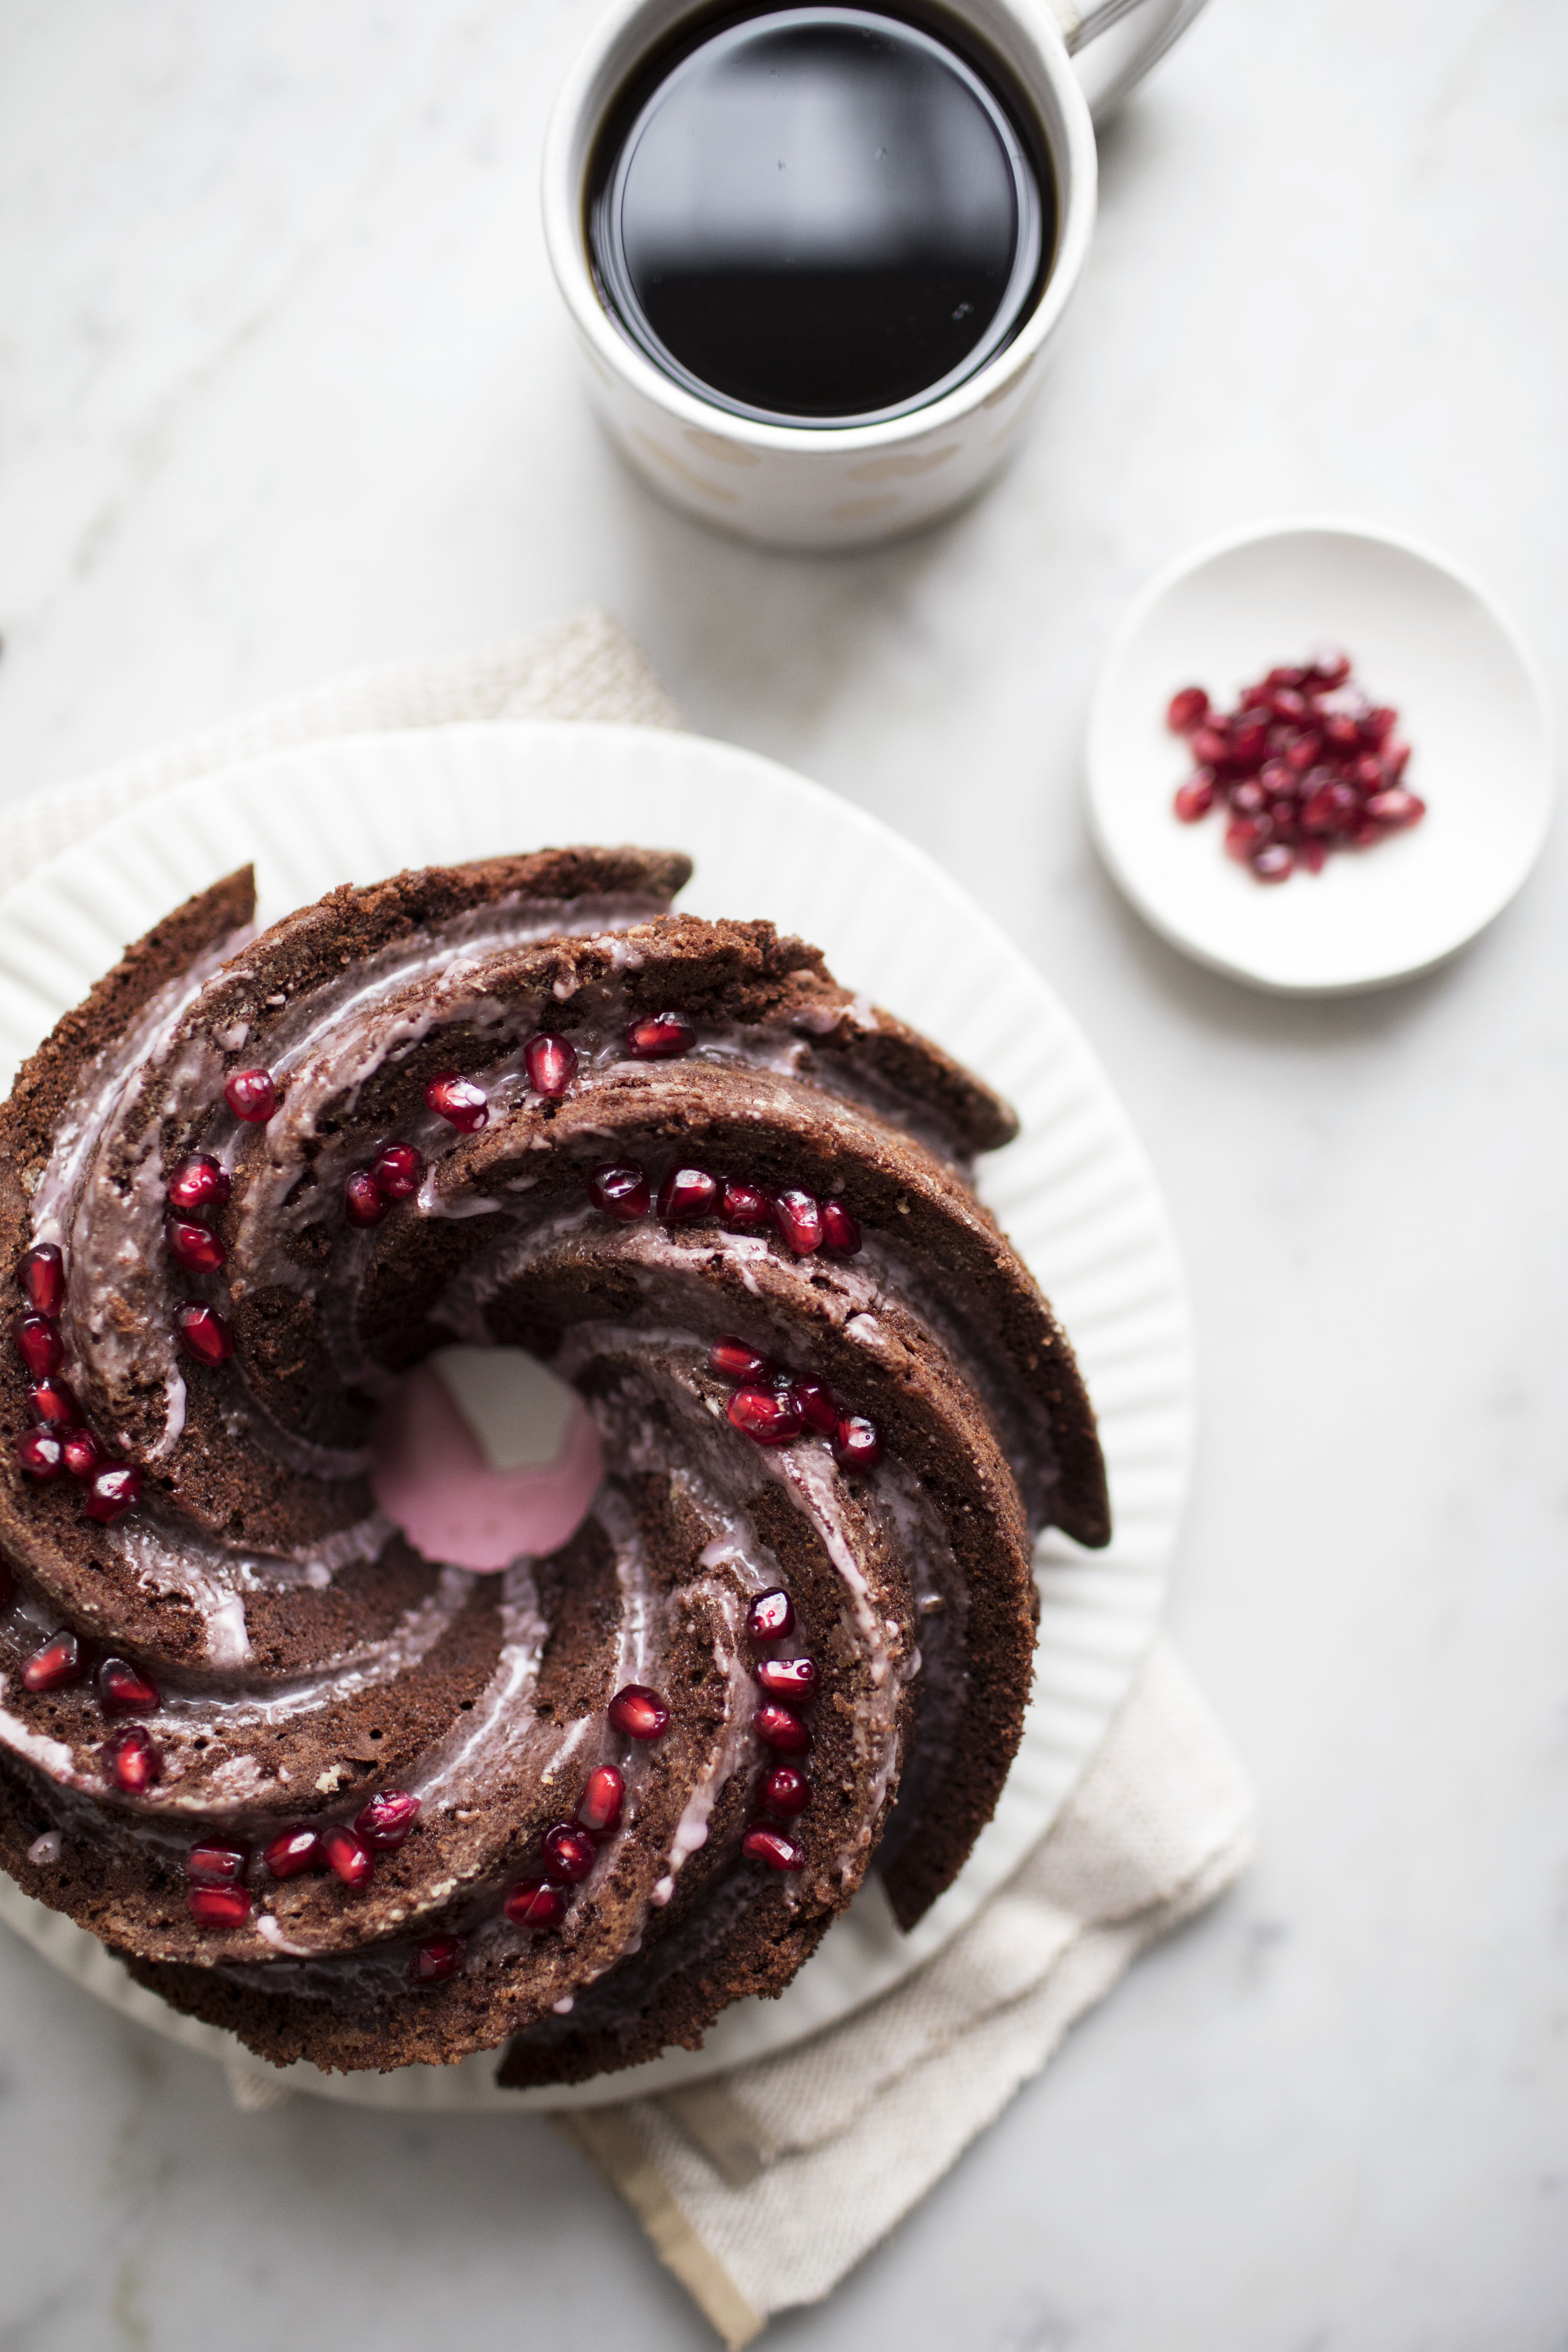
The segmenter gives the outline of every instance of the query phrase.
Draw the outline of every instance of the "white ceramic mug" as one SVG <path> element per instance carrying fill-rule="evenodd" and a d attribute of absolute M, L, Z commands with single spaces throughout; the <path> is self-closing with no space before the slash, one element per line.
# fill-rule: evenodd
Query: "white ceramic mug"
<path fill-rule="evenodd" d="M 921 526 L 971 497 L 1003 461 L 1032 407 L 1089 245 L 1095 214 L 1097 166 L 1090 108 L 1071 56 L 1105 33 L 1106 71 L 1096 77 L 1100 108 L 1112 104 L 1185 27 L 1204 0 L 1098 0 L 1081 11 L 1069 0 L 945 0 L 1009 68 L 1049 151 L 1058 189 L 1057 253 L 1038 299 L 1012 341 L 971 376 L 928 404 L 876 424 L 796 427 L 742 417 L 680 385 L 649 361 L 604 304 L 591 263 L 584 180 L 605 116 L 648 56 L 679 28 L 713 13 L 713 0 L 615 0 L 572 67 L 552 111 L 544 149 L 542 203 L 547 247 L 585 361 L 590 394 L 607 430 L 632 465 L 668 503 L 742 537 L 783 548 L 835 551 L 869 544 Z"/>

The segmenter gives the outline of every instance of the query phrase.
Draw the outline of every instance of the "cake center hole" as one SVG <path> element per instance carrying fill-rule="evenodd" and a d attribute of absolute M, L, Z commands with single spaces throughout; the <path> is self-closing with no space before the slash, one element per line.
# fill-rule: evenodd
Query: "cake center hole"
<path fill-rule="evenodd" d="M 533 1357 L 518 1349 L 451 1347 L 437 1351 L 404 1377 L 384 1403 L 374 1432 L 372 1485 L 378 1505 L 427 1559 L 474 1570 L 497 1571 L 521 1557 L 547 1554 L 564 1543 L 586 1516 L 603 1471 L 597 1432 L 575 1391 Z"/>

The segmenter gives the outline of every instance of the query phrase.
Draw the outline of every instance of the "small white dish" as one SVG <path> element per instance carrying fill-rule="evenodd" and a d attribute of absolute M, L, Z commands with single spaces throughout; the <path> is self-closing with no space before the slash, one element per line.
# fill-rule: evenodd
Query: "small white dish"
<path fill-rule="evenodd" d="M 1110 875 L 1153 929 L 1200 962 L 1264 989 L 1300 993 L 1342 992 L 1380 986 L 1431 968 L 1470 941 L 1518 892 L 1542 850 L 1554 796 L 1551 730 L 1543 690 L 1523 643 L 1485 589 L 1441 557 L 1396 535 L 1327 517 L 1269 521 L 1204 544 L 1160 573 L 1135 601 L 1108 652 L 1096 690 L 1088 741 L 1089 815 Z M 1220 814 L 1189 826 L 1173 816 L 1173 793 L 1193 770 L 1185 741 L 1168 731 L 1164 712 L 1174 691 L 1195 683 L 1227 708 L 1240 687 L 1326 643 L 1342 647 L 1374 701 L 1394 705 L 1413 752 L 1405 782 L 1428 803 L 1425 821 L 1362 854 L 1333 853 L 1318 877 L 1299 870 L 1282 886 L 1266 887 L 1223 853 Z"/>

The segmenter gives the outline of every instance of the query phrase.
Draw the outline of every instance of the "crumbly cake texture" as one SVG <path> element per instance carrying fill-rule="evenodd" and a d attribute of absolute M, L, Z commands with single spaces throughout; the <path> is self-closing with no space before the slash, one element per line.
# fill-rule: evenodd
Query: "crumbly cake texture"
<path fill-rule="evenodd" d="M 872 1866 L 906 1927 L 952 1882 L 992 1811 L 1021 1733 L 1037 1616 L 1031 1546 L 1047 1523 L 1094 1547 L 1109 1538 L 1103 1463 L 1072 1352 L 1030 1276 L 972 1192 L 972 1160 L 1015 1131 L 1007 1107 L 930 1044 L 837 984 L 816 950 L 762 922 L 709 922 L 668 912 L 691 867 L 677 854 L 584 847 L 414 873 L 332 895 L 255 937 L 250 875 L 232 876 L 156 926 L 38 1048 L 0 1112 L 0 1266 L 20 1281 L 40 1243 L 63 1253 L 64 1296 L 54 1319 L 76 1416 L 142 1476 L 135 1507 L 94 1519 L 79 1477 L 25 1475 L 15 1449 L 39 1415 L 36 1375 L 11 1349 L 0 1362 L 0 1551 L 15 1591 L 0 1616 L 0 1861 L 28 1892 L 99 1935 L 144 1984 L 278 2063 L 382 2068 L 506 2046 L 498 2080 L 518 2085 L 579 2080 L 687 2045 L 736 1997 L 781 1992 Z M 483 1577 L 421 1558 L 375 1509 L 366 1476 L 373 1415 L 396 1377 L 453 1340 L 527 1347 L 575 1385 L 600 1426 L 607 1473 L 586 1523 L 558 1554 Z M 224 1264 L 189 1272 L 165 1241 L 166 1185 L 193 1153 L 221 1162 L 233 1189 L 205 1218 Z M 770 1364 L 762 1406 L 815 1381 L 830 1419 L 758 1444 L 715 1344 L 736 1338 Z M 553 1871 L 542 1843 L 606 1766 L 625 1786 L 621 1821 L 583 1841 L 586 1877 Z M 392 1140 L 419 1153 L 418 1185 L 355 1223 L 344 1190 Z M 242 1853 L 224 1918 L 203 1916 L 192 1849 L 218 1843 Z M 280 1832 L 302 1826 L 351 1858 L 279 1877 L 263 1856 Z M 369 1849 L 353 1825 L 389 1790 L 420 1799 L 405 1843 Z M 175 1313 L 193 1301 L 220 1318 L 233 1353 L 207 1362 L 177 1343 Z M 669 1718 L 660 1736 L 631 1738 L 610 1703 L 627 1685 L 655 1691 Z M 426 1099 L 453 1072 L 484 1091 L 485 1121 L 466 1132 Z M 816 1689 L 768 1713 L 758 1675 L 795 1657 L 815 1662 Z M 281 1099 L 264 1122 L 235 1117 L 225 1083 L 265 1069 Z M 608 1164 L 647 1177 L 647 1203 L 612 1214 L 595 1176 Z M 818 1246 L 775 1203 L 802 1196 L 848 1213 Z M 781 1763 L 807 1775 L 805 1809 L 781 1815 L 759 1791 Z M 566 1080 L 541 1092 L 529 1053 L 542 1034 L 570 1047 Z M 748 1612 L 764 1591 L 788 1595 L 787 1634 L 763 1639 Z M 674 1014 L 684 1050 L 642 1058 L 639 1024 Z M 129 1735 L 110 1687 L 116 1658 L 142 1680 Z M 548 1922 L 519 1916 L 516 1888 L 543 1884 Z M 837 1411 L 874 1432 L 868 1456 L 847 1452 Z M 63 1674 L 37 1661 L 62 1632 L 79 1643 Z M 718 1178 L 714 1199 L 679 1191 L 679 1170 Z M 788 1861 L 742 1851 L 760 1822 Z"/>

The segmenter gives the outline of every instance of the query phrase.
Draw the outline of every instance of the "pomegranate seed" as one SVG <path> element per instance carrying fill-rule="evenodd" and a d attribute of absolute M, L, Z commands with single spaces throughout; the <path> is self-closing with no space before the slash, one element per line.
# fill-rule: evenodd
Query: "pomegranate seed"
<path fill-rule="evenodd" d="M 639 1742 L 653 1742 L 664 1738 L 671 1720 L 668 1707 L 657 1693 L 646 1685 L 626 1685 L 612 1698 L 607 1710 L 608 1722 L 615 1730 Z"/>
<path fill-rule="evenodd" d="M 58 1369 L 64 1360 L 64 1347 L 57 1325 L 50 1319 L 35 1312 L 19 1317 L 13 1325 L 13 1337 L 21 1360 L 35 1380 L 40 1380 Z"/>
<path fill-rule="evenodd" d="M 36 1421 L 59 1435 L 81 1426 L 84 1417 L 74 1392 L 67 1382 L 52 1375 L 36 1384 L 28 1391 L 28 1403 Z"/>
<path fill-rule="evenodd" d="M 252 1906 L 249 1895 L 241 1886 L 199 1884 L 187 1888 L 187 1904 L 193 1918 L 201 1926 L 222 1928 L 237 1928 L 247 1925 L 251 1916 Z"/>
<path fill-rule="evenodd" d="M 1373 709 L 1367 712 L 1362 723 L 1363 737 L 1374 748 L 1380 749 L 1391 734 L 1397 721 L 1398 712 L 1391 707 L 1380 706 Z"/>
<path fill-rule="evenodd" d="M 1224 845 L 1227 854 L 1240 863 L 1249 863 L 1253 853 L 1268 839 L 1271 822 L 1265 817 L 1244 817 L 1234 822 L 1226 827 Z"/>
<path fill-rule="evenodd" d="M 246 1123 L 266 1124 L 279 1108 L 279 1095 L 271 1074 L 265 1069 L 254 1068 L 231 1075 L 224 1086 L 225 1099 L 233 1114 Z"/>
<path fill-rule="evenodd" d="M 668 1011 L 630 1022 L 626 1032 L 626 1049 L 632 1057 L 641 1059 L 669 1059 L 686 1055 L 697 1045 L 696 1031 L 681 1013 Z"/>
<path fill-rule="evenodd" d="M 1308 673 L 1309 678 L 1319 687 L 1331 688 L 1338 686 L 1349 677 L 1352 665 L 1348 656 L 1335 648 L 1321 648 L 1313 654 Z"/>
<path fill-rule="evenodd" d="M 784 1753 L 802 1753 L 812 1745 L 810 1730 L 800 1717 L 784 1706 L 770 1700 L 759 1705 L 753 1717 L 753 1727 L 759 1738 L 764 1745 Z"/>
<path fill-rule="evenodd" d="M 227 1253 L 219 1238 L 205 1225 L 195 1221 L 171 1216 L 164 1221 L 164 1236 L 171 1254 L 181 1265 L 194 1272 L 211 1273 L 218 1271 L 226 1262 Z"/>
<path fill-rule="evenodd" d="M 488 1098 L 483 1089 L 457 1072 L 437 1074 L 426 1087 L 424 1098 L 427 1108 L 464 1134 L 479 1132 L 489 1123 Z"/>
<path fill-rule="evenodd" d="M 1405 741 L 1391 741 L 1384 748 L 1384 766 L 1390 782 L 1396 782 L 1403 773 L 1411 755 L 1411 746 Z"/>
<path fill-rule="evenodd" d="M 778 1765 L 766 1775 L 760 1792 L 762 1803 L 771 1811 L 787 1818 L 796 1817 L 805 1811 L 811 1802 L 812 1793 L 811 1784 L 804 1773 L 791 1766 Z"/>
<path fill-rule="evenodd" d="M 1267 796 L 1259 782 L 1248 780 L 1238 783 L 1230 793 L 1229 805 L 1237 816 L 1251 817 L 1258 815 L 1266 806 Z"/>
<path fill-rule="evenodd" d="M 1176 791 L 1173 803 L 1175 814 L 1182 823 L 1195 824 L 1209 813 L 1215 798 L 1215 782 L 1212 769 L 1205 768 Z"/>
<path fill-rule="evenodd" d="M 797 1874 L 805 1868 L 805 1855 L 798 1844 L 782 1832 L 756 1823 L 745 1832 L 742 1843 L 742 1853 L 746 1859 L 762 1863 L 774 1871 Z"/>
<path fill-rule="evenodd" d="M 17 1279 L 33 1309 L 48 1317 L 58 1316 L 64 1303 L 66 1290 L 64 1259 L 60 1249 L 50 1243 L 34 1245 L 22 1255 L 17 1269 Z"/>
<path fill-rule="evenodd" d="M 61 1440 L 47 1428 L 35 1426 L 26 1431 L 15 1441 L 14 1449 L 16 1459 L 25 1475 L 37 1481 L 43 1482 L 54 1477 L 62 1466 L 63 1450 Z"/>
<path fill-rule="evenodd" d="M 132 1727 L 106 1744 L 102 1752 L 109 1770 L 118 1788 L 129 1794 L 142 1794 L 161 1778 L 163 1760 L 161 1752 L 143 1727 Z"/>
<path fill-rule="evenodd" d="M 843 1202 L 836 1199 L 829 1199 L 822 1203 L 820 1212 L 823 1244 L 829 1251 L 845 1255 L 858 1254 L 863 1244 L 859 1224 Z"/>
<path fill-rule="evenodd" d="M 1356 794 L 1349 786 L 1338 782 L 1330 782 L 1321 785 L 1310 794 L 1303 809 L 1301 821 L 1308 830 L 1318 833 L 1348 832 L 1359 819 L 1359 806 Z"/>
<path fill-rule="evenodd" d="M 423 1157 L 413 1146 L 403 1143 L 391 1143 L 383 1147 L 374 1162 L 370 1172 L 375 1187 L 386 1200 L 395 1202 L 410 1197 L 416 1190 L 424 1170 Z"/>
<path fill-rule="evenodd" d="M 25 1689 L 37 1694 L 70 1686 L 82 1679 L 85 1669 L 80 1645 L 73 1632 L 61 1631 L 30 1656 L 23 1665 L 21 1677 Z"/>
<path fill-rule="evenodd" d="M 100 1443 L 90 1430 L 68 1430 L 61 1443 L 61 1452 L 66 1457 L 66 1468 L 72 1477 L 90 1477 L 101 1461 L 109 1461 Z"/>
<path fill-rule="evenodd" d="M 1298 812 L 1294 802 L 1281 799 L 1271 803 L 1268 812 L 1273 830 L 1273 839 L 1293 841 L 1296 836 Z"/>
<path fill-rule="evenodd" d="M 839 1405 L 825 1384 L 812 1377 L 794 1381 L 791 1392 L 806 1425 L 821 1434 L 831 1435 L 836 1431 L 841 1412 Z"/>
<path fill-rule="evenodd" d="M 1357 719 L 1345 714 L 1334 713 L 1327 717 L 1323 725 L 1323 734 L 1328 742 L 1341 750 L 1354 750 L 1360 744 L 1360 730 Z"/>
<path fill-rule="evenodd" d="M 1230 759 L 1230 747 L 1227 738 L 1212 726 L 1205 726 L 1198 729 L 1191 738 L 1192 753 L 1195 762 L 1202 766 L 1215 768 Z"/>
<path fill-rule="evenodd" d="M 799 1434 L 805 1424 L 803 1412 L 791 1390 L 779 1391 L 749 1386 L 737 1389 L 729 1400 L 727 1416 L 731 1425 L 762 1445 L 783 1445 Z"/>
<path fill-rule="evenodd" d="M 813 1660 L 805 1656 L 787 1659 L 772 1659 L 760 1662 L 755 1668 L 756 1679 L 763 1689 L 772 1697 L 800 1703 L 808 1701 L 816 1688 L 817 1671 Z"/>
<path fill-rule="evenodd" d="M 321 1833 L 320 1845 L 331 1870 L 344 1884 L 352 1888 L 367 1885 L 374 1874 L 375 1864 L 374 1855 L 368 1842 L 353 1828 L 342 1824 L 330 1827 Z"/>
<path fill-rule="evenodd" d="M 840 1468 L 847 1472 L 864 1472 L 874 1468 L 882 1459 L 883 1444 L 878 1425 L 867 1416 L 847 1413 L 839 1422 L 834 1443 L 834 1453 Z"/>
<path fill-rule="evenodd" d="M 234 1343 L 231 1328 L 217 1310 L 200 1301 L 187 1301 L 177 1310 L 175 1320 L 178 1336 L 188 1355 L 210 1368 L 219 1366 L 233 1354 Z"/>
<path fill-rule="evenodd" d="M 376 1225 L 386 1215 L 390 1203 L 370 1171 L 362 1169 L 351 1171 L 344 1183 L 344 1209 L 349 1221 L 362 1228 Z"/>
<path fill-rule="evenodd" d="M 231 1884 L 243 1878 L 248 1864 L 248 1850 L 245 1845 L 218 1839 L 205 1840 L 191 1849 L 185 1858 L 184 1868 L 187 1878 L 205 1884 Z"/>
<path fill-rule="evenodd" d="M 595 1171 L 588 1180 L 588 1189 L 595 1206 L 621 1222 L 635 1222 L 649 1213 L 652 1197 L 648 1177 L 642 1168 L 632 1165 L 605 1165 Z"/>
<path fill-rule="evenodd" d="M 1286 687 L 1299 689 L 1303 684 L 1307 674 L 1304 668 L 1286 666 L 1275 667 L 1268 672 L 1264 683 L 1264 690 L 1270 693 L 1279 688 Z"/>
<path fill-rule="evenodd" d="M 1167 709 L 1166 722 L 1170 731 L 1178 734 L 1189 734 L 1201 724 L 1208 713 L 1209 698 L 1205 690 L 1199 687 L 1190 687 L 1178 691 L 1172 698 Z"/>
<path fill-rule="evenodd" d="M 506 1895 L 502 1906 L 505 1916 L 515 1925 L 542 1928 L 553 1927 L 563 1917 L 567 1906 L 561 1890 L 542 1881 L 523 1881 L 513 1886 Z"/>
<path fill-rule="evenodd" d="M 1322 842 L 1313 838 L 1306 838 L 1300 844 L 1297 854 L 1299 862 L 1313 874 L 1321 873 L 1326 862 L 1326 849 Z"/>
<path fill-rule="evenodd" d="M 99 1666 L 97 1681 L 100 1702 L 105 1714 L 110 1717 L 155 1712 L 162 1705 L 161 1694 L 155 1684 L 140 1667 L 121 1657 L 111 1655 L 103 1659 Z"/>
<path fill-rule="evenodd" d="M 772 1209 L 766 1194 L 761 1188 L 750 1184 L 726 1181 L 723 1188 L 721 1209 L 722 1222 L 743 1232 L 765 1227 L 772 1221 Z"/>
<path fill-rule="evenodd" d="M 589 1776 L 574 1816 L 577 1825 L 596 1836 L 621 1827 L 625 1784 L 624 1775 L 613 1765 L 604 1765 L 595 1769 Z"/>
<path fill-rule="evenodd" d="M 274 1878 L 287 1879 L 318 1870 L 322 1866 L 321 1841 L 317 1832 L 307 1824 L 296 1824 L 276 1833 L 262 1849 L 263 1864 Z"/>
<path fill-rule="evenodd" d="M 787 1188 L 773 1195 L 772 1203 L 774 1222 L 779 1233 L 796 1255 L 810 1255 L 820 1246 L 825 1237 L 821 1208 L 815 1196 L 800 1188 Z"/>
<path fill-rule="evenodd" d="M 755 1382 L 764 1380 L 772 1369 L 770 1360 L 738 1339 L 728 1337 L 718 1340 L 709 1351 L 708 1369 L 720 1378 L 737 1382 Z"/>
<path fill-rule="evenodd" d="M 1364 753 L 1351 764 L 1349 774 L 1352 783 L 1368 793 L 1374 793 L 1382 788 L 1384 781 L 1383 763 L 1373 753 Z"/>
<path fill-rule="evenodd" d="M 575 1884 L 586 1879 L 593 1868 L 595 1857 L 595 1842 L 586 1831 L 567 1822 L 560 1822 L 552 1826 L 543 1835 L 542 1846 L 548 1875 L 552 1882 L 559 1884 Z"/>
<path fill-rule="evenodd" d="M 1366 814 L 1377 824 L 1396 827 L 1408 826 L 1419 822 L 1426 813 L 1426 803 L 1417 796 L 1400 787 L 1393 787 L 1371 795 L 1366 804 Z"/>
<path fill-rule="evenodd" d="M 92 1475 L 82 1501 L 83 1515 L 100 1524 L 111 1524 L 134 1507 L 141 1499 L 142 1486 L 142 1474 L 135 1465 L 110 1462 L 101 1465 Z"/>
<path fill-rule="evenodd" d="M 1284 686 L 1270 690 L 1268 697 L 1269 709 L 1277 719 L 1290 725 L 1299 725 L 1307 718 L 1308 710 L 1306 699 L 1298 688 Z"/>
<path fill-rule="evenodd" d="M 188 1213 L 220 1207 L 230 1199 L 231 1177 L 217 1160 L 209 1154 L 194 1154 L 181 1160 L 175 1167 L 167 1189 L 166 1198 L 173 1208 Z"/>
<path fill-rule="evenodd" d="M 569 1040 L 542 1032 L 530 1040 L 524 1049 L 524 1060 L 531 1087 L 543 1097 L 563 1097 L 577 1069 L 578 1055 Z"/>
<path fill-rule="evenodd" d="M 466 1950 L 466 1938 L 453 1935 L 438 1935 L 425 1940 L 415 1948 L 410 1963 L 410 1977 L 416 1985 L 430 1985 L 444 1982 L 452 1977 L 461 1965 Z"/>
<path fill-rule="evenodd" d="M 761 1643 L 784 1638 L 795 1629 L 795 1614 L 792 1601 L 787 1592 L 782 1588 L 773 1588 L 755 1597 L 750 1606 L 747 1620 L 747 1632 L 752 1642 Z"/>
<path fill-rule="evenodd" d="M 1319 758 L 1321 748 L 1321 740 L 1314 731 L 1297 738 L 1287 746 L 1283 754 L 1286 764 L 1298 773 L 1308 771 Z"/>
<path fill-rule="evenodd" d="M 405 1791 L 385 1790 L 373 1797 L 354 1818 L 353 1828 L 370 1847 L 389 1852 L 399 1848 L 406 1842 L 421 1809 L 421 1799 Z"/>
<path fill-rule="evenodd" d="M 721 1200 L 721 1188 L 716 1178 L 705 1171 L 681 1166 L 671 1171 L 661 1184 L 658 1198 L 658 1212 L 660 1219 L 668 1223 L 690 1223 L 714 1216 Z"/>
<path fill-rule="evenodd" d="M 1294 851 L 1287 845 L 1274 841 L 1258 850 L 1251 861 L 1254 872 L 1259 881 L 1268 884 L 1278 884 L 1289 878 L 1295 863 Z"/>
<path fill-rule="evenodd" d="M 1272 759 L 1263 764 L 1258 781 L 1270 797 L 1291 796 L 1297 791 L 1299 781 L 1296 772 L 1282 759 Z"/>
<path fill-rule="evenodd" d="M 1250 765 L 1261 761 L 1267 751 L 1270 713 L 1265 708 L 1242 710 L 1234 722 L 1229 740 L 1229 756 L 1233 761 Z"/>

